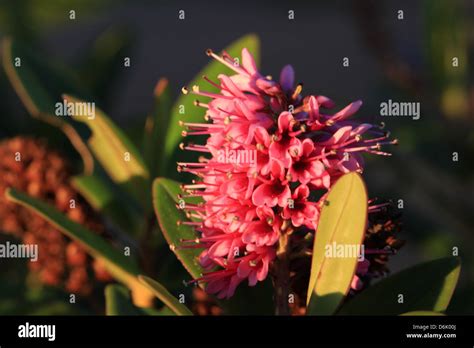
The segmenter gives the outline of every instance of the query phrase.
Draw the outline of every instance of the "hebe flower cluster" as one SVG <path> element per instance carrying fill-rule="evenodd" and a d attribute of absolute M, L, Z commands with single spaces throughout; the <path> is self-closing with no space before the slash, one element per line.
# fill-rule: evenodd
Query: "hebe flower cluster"
<path fill-rule="evenodd" d="M 203 247 L 199 260 L 206 273 L 196 281 L 207 283 L 206 290 L 220 298 L 230 298 L 239 284 L 247 279 L 250 287 L 266 278 L 274 260 L 280 235 L 298 230 L 315 231 L 325 193 L 342 174 L 353 171 L 362 172 L 364 165 L 362 153 L 389 155 L 380 149 L 382 145 L 390 143 L 387 133 L 372 124 L 355 122 L 348 119 L 361 107 L 362 101 L 355 101 L 333 115 L 327 112 L 336 105 L 329 98 L 318 95 L 302 96 L 302 84 L 295 85 L 293 68 L 288 65 L 283 68 L 278 82 L 259 73 L 253 58 L 246 48 L 242 50 L 241 65 L 225 52 L 220 56 L 208 49 L 207 54 L 236 72 L 231 76 L 220 74 L 217 82 L 203 77 L 219 89 L 219 93 L 208 93 L 195 86 L 189 92 L 185 87 L 182 92 L 212 98 L 208 104 L 196 100 L 196 105 L 207 109 L 204 123 L 180 122 L 185 128 L 183 136 L 208 135 L 206 145 L 180 144 L 183 149 L 204 153 L 197 163 L 178 163 L 178 171 L 193 173 L 199 178 L 183 188 L 186 192 L 182 197 L 201 197 L 203 203 L 183 206 L 192 221 L 181 222 L 195 226 L 200 238 L 192 241 L 183 241 L 182 247 Z M 363 273 L 368 267 L 364 262 L 360 268 Z"/>

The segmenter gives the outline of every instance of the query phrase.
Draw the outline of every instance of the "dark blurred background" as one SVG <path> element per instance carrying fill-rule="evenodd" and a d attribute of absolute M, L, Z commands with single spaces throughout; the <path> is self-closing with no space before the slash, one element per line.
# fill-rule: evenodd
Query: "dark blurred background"
<path fill-rule="evenodd" d="M 474 2 L 469 0 L 395 1 L 141 1 L 9 0 L 0 2 L 0 28 L 2 37 L 9 36 L 28 44 L 39 58 L 61 62 L 77 73 L 93 92 L 102 108 L 133 137 L 142 127 L 147 113 L 153 106 L 153 90 L 159 78 L 167 76 L 177 95 L 180 87 L 190 81 L 209 60 L 204 51 L 208 48 L 219 50 L 244 34 L 255 33 L 261 38 L 261 71 L 277 77 L 282 66 L 291 62 L 296 71 L 298 81 L 304 82 L 304 92 L 329 96 L 341 107 L 357 99 L 363 100 L 364 104 L 357 117 L 376 123 L 385 122 L 393 137 L 399 139 L 400 145 L 392 149 L 392 158 L 368 158 L 366 174 L 370 196 L 403 200 L 403 237 L 408 243 L 390 263 L 393 272 L 422 261 L 450 255 L 457 246 L 463 263 L 461 279 L 450 309 L 451 313 L 474 314 L 474 219 L 473 215 L 474 179 L 472 168 L 474 157 Z M 38 134 L 40 127 L 30 117 L 2 71 L 0 78 L 0 138 L 6 138 L 21 134 Z M 421 102 L 421 117 L 418 121 L 407 117 L 384 118 L 380 116 L 380 103 L 388 100 Z M 106 56 L 108 48 L 119 52 L 118 57 L 130 57 L 131 66 L 126 68 L 122 63 L 101 65 L 101 52 Z M 10 314 L 13 309 L 0 303 L 0 313 Z M 185 20 L 178 20 L 178 10 L 185 10 Z M 452 57 L 459 57 L 459 67 L 453 68 Z M 75 10 L 76 20 L 69 19 L 69 10 Z M 289 10 L 294 10 L 295 20 L 288 20 Z M 343 57 L 349 57 L 349 67 L 343 67 Z M 453 151 L 459 154 L 458 162 L 452 160 Z M 1 267 L 4 277 L 9 271 Z"/>

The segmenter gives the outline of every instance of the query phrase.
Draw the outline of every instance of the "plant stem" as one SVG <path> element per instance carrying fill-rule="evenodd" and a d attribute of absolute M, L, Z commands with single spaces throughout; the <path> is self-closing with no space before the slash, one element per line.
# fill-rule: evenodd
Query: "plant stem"
<path fill-rule="evenodd" d="M 289 277 L 290 273 L 289 266 L 289 257 L 288 253 L 289 249 L 289 229 L 282 231 L 279 239 L 279 243 L 277 251 L 277 257 L 274 264 L 274 283 L 275 291 L 276 315 L 290 315 L 289 302 L 290 281 Z"/>

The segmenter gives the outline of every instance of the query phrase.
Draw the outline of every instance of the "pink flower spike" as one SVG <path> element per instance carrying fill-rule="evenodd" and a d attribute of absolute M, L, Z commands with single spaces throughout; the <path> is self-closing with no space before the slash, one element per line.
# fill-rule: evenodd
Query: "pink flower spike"
<path fill-rule="evenodd" d="M 382 146 L 396 143 L 388 140 L 389 134 L 380 131 L 376 125 L 348 120 L 361 107 L 362 101 L 355 101 L 333 115 L 326 112 L 336 104 L 327 97 L 319 95 L 302 95 L 302 85 L 295 86 L 294 70 L 289 64 L 281 70 L 279 81 L 275 81 L 258 71 L 255 60 L 246 48 L 242 49 L 241 65 L 235 64 L 235 59 L 225 52 L 221 56 L 208 49 L 207 54 L 233 71 L 233 75 L 219 74 L 217 82 L 205 77 L 206 82 L 220 91 L 211 93 L 194 86 L 190 92 L 200 98 L 211 98 L 209 102 L 196 101 L 196 105 L 204 108 L 206 112 L 204 122 L 180 122 L 183 137 L 198 135 L 207 137 L 205 144 L 180 143 L 181 150 L 194 151 L 200 158 L 195 162 L 178 162 L 178 171 L 197 176 L 191 184 L 182 185 L 183 193 L 179 199 L 200 199 L 199 204 L 194 200 L 179 206 L 190 220 L 179 222 L 195 229 L 196 239 L 182 241 L 180 248 L 202 249 L 198 260 L 205 272 L 202 276 L 192 281 L 206 283 L 206 291 L 220 298 L 228 298 L 233 295 L 238 285 L 245 281 L 252 287 L 267 277 L 272 267 L 277 268 L 276 253 L 283 236 L 288 237 L 288 246 L 300 241 L 302 235 L 315 234 L 323 203 L 329 189 L 344 173 L 364 170 L 363 153 L 389 155 L 381 150 Z M 368 263 L 360 262 L 352 283 L 352 289 L 360 289 L 363 284 L 361 278 L 368 274 Z M 294 249 L 288 248 L 287 253 L 292 253 Z"/>

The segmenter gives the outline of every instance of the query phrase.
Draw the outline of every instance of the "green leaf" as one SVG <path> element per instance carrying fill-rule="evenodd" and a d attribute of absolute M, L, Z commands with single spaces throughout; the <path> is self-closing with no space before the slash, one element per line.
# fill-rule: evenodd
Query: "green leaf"
<path fill-rule="evenodd" d="M 163 234 L 171 249 L 194 279 L 201 276 L 203 270 L 197 259 L 201 250 L 192 248 L 188 249 L 177 248 L 183 239 L 190 240 L 194 240 L 197 236 L 193 228 L 187 225 L 181 224 L 178 225 L 178 221 L 186 221 L 187 219 L 182 210 L 177 209 L 176 205 L 178 202 L 178 195 L 181 191 L 178 183 L 172 180 L 163 178 L 156 178 L 153 184 L 153 203 L 160 227 Z"/>
<path fill-rule="evenodd" d="M 117 5 L 117 1 L 105 0 L 100 1 L 92 0 L 75 0 L 71 1 L 67 0 L 53 1 L 44 2 L 38 7 L 39 2 L 35 0 L 30 0 L 26 1 L 22 0 L 13 2 L 0 1 L 2 32 L 6 31 L 17 37 L 23 37 L 31 42 L 35 42 L 39 40 L 49 33 L 70 22 L 69 16 L 69 12 L 72 8 L 83 18 L 89 18 L 100 13 L 103 13 L 109 9 L 111 4 Z M 29 21 L 26 24 L 25 20 Z"/>
<path fill-rule="evenodd" d="M 413 312 L 409 312 L 401 314 L 399 315 L 403 316 L 444 316 L 445 314 L 437 312 L 429 311 L 411 311 Z"/>
<path fill-rule="evenodd" d="M 161 310 L 157 310 L 153 308 L 144 308 L 136 307 L 133 303 L 131 298 L 129 289 L 125 287 L 118 284 L 108 284 L 105 289 L 106 311 L 106 315 L 112 316 L 115 315 L 130 315 L 134 316 L 145 315 L 174 315 L 174 312 L 165 307 Z"/>
<path fill-rule="evenodd" d="M 184 315 L 193 315 L 193 313 L 185 306 L 179 302 L 177 298 L 176 298 L 164 287 L 161 284 L 150 278 L 145 276 L 139 276 L 138 278 L 142 284 L 148 287 L 156 296 L 161 301 L 177 315 L 183 316 Z"/>
<path fill-rule="evenodd" d="M 203 118 L 205 113 L 204 109 L 195 106 L 194 103 L 196 96 L 189 94 L 179 96 L 171 111 L 171 116 L 167 132 L 164 155 L 163 159 L 161 163 L 163 169 L 159 173 L 168 173 L 168 167 L 178 150 L 178 145 L 181 141 L 181 136 L 182 128 L 179 124 L 180 119 L 189 122 L 203 122 Z M 198 73 L 194 80 L 189 83 L 189 86 L 197 85 L 202 89 L 213 93 L 218 91 L 217 88 L 206 82 L 202 77 L 204 75 L 216 82 L 218 74 L 232 74 L 231 70 L 215 60 L 214 60 Z M 242 48 L 247 48 L 254 56 L 258 64 L 260 56 L 260 43 L 258 37 L 254 34 L 249 34 L 234 42 L 224 50 L 234 57 L 240 57 Z M 184 114 L 180 114 L 180 105 L 184 106 Z M 207 98 L 200 98 L 200 101 L 207 102 Z"/>
<path fill-rule="evenodd" d="M 163 157 L 164 151 L 156 151 L 156 149 L 163 149 L 169 120 L 169 116 L 172 105 L 172 100 L 168 80 L 163 78 L 158 81 L 154 93 L 155 105 L 152 113 L 147 117 L 143 137 L 143 147 L 145 160 L 153 177 L 163 173 L 159 165 Z"/>
<path fill-rule="evenodd" d="M 95 112 L 93 118 L 85 113 L 72 115 L 73 119 L 86 124 L 92 132 L 91 136 L 88 140 L 88 145 L 96 157 L 112 180 L 121 186 L 141 202 L 147 201 L 146 198 L 147 181 L 149 177 L 149 173 L 140 154 L 134 145 L 125 135 L 123 131 L 119 128 L 99 109 L 95 107 Z M 64 100 L 68 103 L 83 103 L 84 101 L 65 95 Z"/>
<path fill-rule="evenodd" d="M 135 234 L 141 224 L 138 212 L 135 212 L 136 208 L 131 206 L 123 199 L 121 199 L 120 195 L 97 174 L 93 174 L 91 175 L 81 175 L 73 177 L 71 181 L 73 186 L 86 200 L 93 208 L 108 217 L 123 231 Z"/>
<path fill-rule="evenodd" d="M 35 52 L 13 40 L 7 38 L 2 41 L 2 59 L 5 72 L 13 87 L 28 111 L 32 116 L 59 128 L 64 132 L 83 159 L 85 172 L 91 173 L 93 169 L 93 158 L 85 143 L 87 135 L 87 129 L 68 117 L 55 117 L 55 103 L 62 101 L 61 93 L 69 93 L 89 98 L 89 94 L 80 86 L 79 79 L 59 63 L 48 60 L 40 60 Z"/>
<path fill-rule="evenodd" d="M 119 315 L 139 315 L 139 309 L 132 304 L 130 296 L 128 289 L 120 285 L 116 284 L 111 284 L 106 286 L 105 291 L 106 311 L 106 315 L 110 316 Z"/>
<path fill-rule="evenodd" d="M 70 238 L 82 245 L 91 256 L 102 261 L 105 267 L 114 278 L 126 285 L 135 293 L 137 301 L 144 302 L 151 295 L 148 289 L 144 288 L 138 281 L 137 276 L 142 273 L 134 260 L 130 257 L 126 256 L 110 245 L 101 237 L 77 223 L 69 219 L 50 205 L 27 195 L 14 189 L 7 189 L 5 194 L 7 199 L 20 205 L 34 212 L 46 220 Z"/>
<path fill-rule="evenodd" d="M 416 311 L 425 311 L 444 312 L 449 304 L 451 298 L 456 286 L 460 271 L 460 260 L 454 256 L 431 261 L 414 266 L 382 280 L 366 289 L 345 304 L 341 309 L 338 314 L 345 315 L 398 315 L 402 313 Z M 399 295 L 403 294 L 403 303 L 399 303 Z"/>
<path fill-rule="evenodd" d="M 106 310 L 106 315 L 112 316 L 115 315 L 144 315 L 140 308 L 134 306 L 131 299 L 129 289 L 117 284 L 111 284 L 106 286 L 105 290 Z"/>
<path fill-rule="evenodd" d="M 120 73 L 124 71 L 124 57 L 130 57 L 130 53 L 132 38 L 128 30 L 119 26 L 113 26 L 108 28 L 103 32 L 91 43 L 90 47 L 83 48 L 84 55 L 77 70 L 80 74 L 82 80 L 87 86 L 91 93 L 101 101 L 108 100 L 110 90 L 112 86 L 117 83 L 117 79 Z"/>
<path fill-rule="evenodd" d="M 358 252 L 363 240 L 366 226 L 368 203 L 367 192 L 363 180 L 358 173 L 350 173 L 341 177 L 330 190 L 320 216 L 314 244 L 311 272 L 307 298 L 308 303 L 307 310 L 307 315 L 329 315 L 336 311 L 341 302 L 349 290 L 357 265 L 357 253 L 343 257 L 330 257 L 327 252 L 327 248 L 338 247 L 355 247 Z"/>
<path fill-rule="evenodd" d="M 169 308 L 170 307 L 164 306 L 162 308 L 158 310 L 151 308 L 144 308 L 144 311 L 150 315 L 161 316 L 173 316 L 177 315 Z"/>

